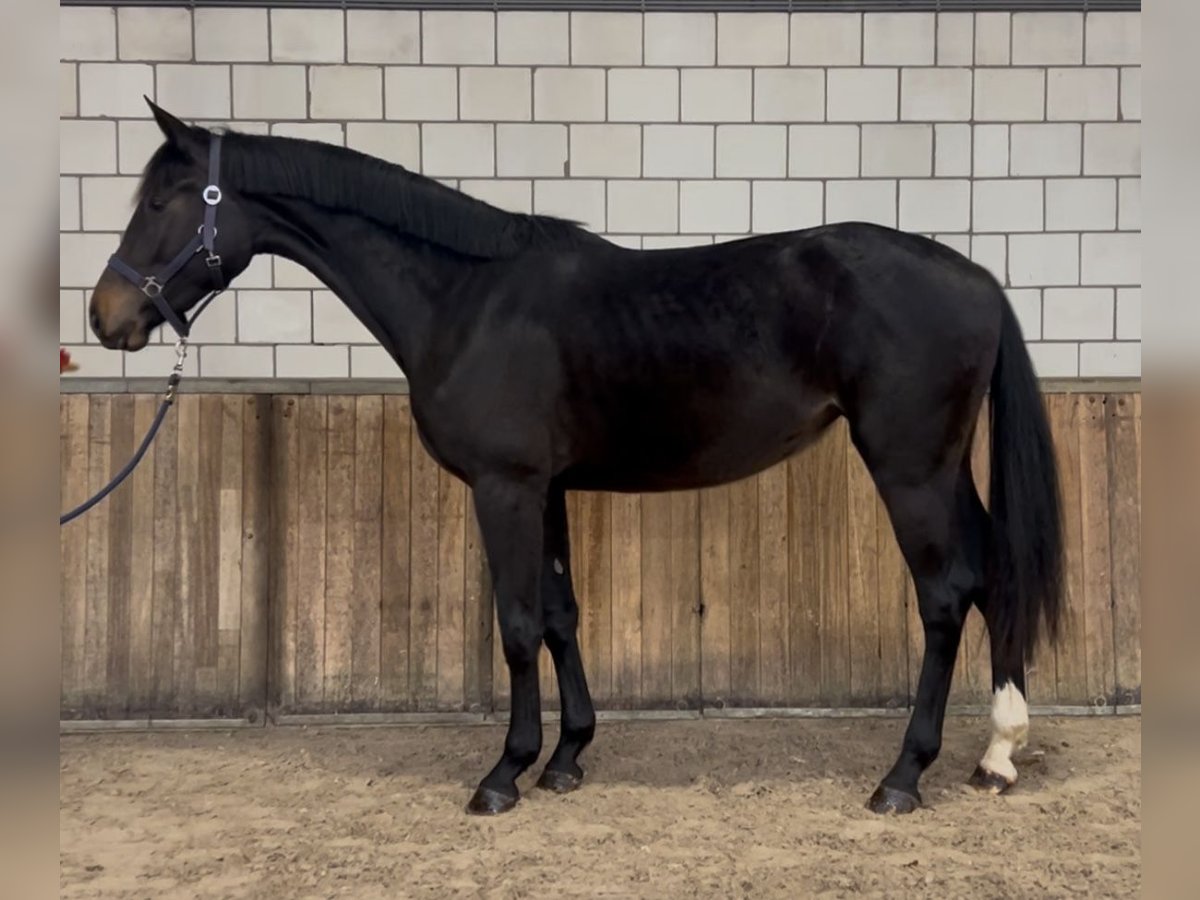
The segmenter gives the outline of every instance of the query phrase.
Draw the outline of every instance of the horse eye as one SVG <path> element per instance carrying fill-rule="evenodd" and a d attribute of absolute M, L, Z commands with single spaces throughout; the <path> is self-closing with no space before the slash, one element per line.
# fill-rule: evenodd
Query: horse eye
<path fill-rule="evenodd" d="M 164 211 L 166 203 L 161 198 L 152 198 L 149 202 L 149 206 L 152 211 L 159 212 Z"/>

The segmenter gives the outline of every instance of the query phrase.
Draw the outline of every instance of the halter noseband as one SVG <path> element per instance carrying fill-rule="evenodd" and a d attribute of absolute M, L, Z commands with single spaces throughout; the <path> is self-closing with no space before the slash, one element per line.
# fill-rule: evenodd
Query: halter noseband
<path fill-rule="evenodd" d="M 208 176 L 208 183 L 201 193 L 205 206 L 203 221 L 196 234 L 188 243 L 159 273 L 145 276 L 113 254 L 106 265 L 137 286 L 142 293 L 149 298 L 182 340 L 186 340 L 192 323 L 209 303 L 226 288 L 221 266 L 222 260 L 215 250 L 217 208 L 223 197 L 219 186 L 221 143 L 221 135 L 213 134 L 210 142 Z M 189 320 L 171 308 L 163 293 L 168 281 L 180 272 L 191 258 L 203 249 L 207 254 L 205 261 L 214 287 Z"/>

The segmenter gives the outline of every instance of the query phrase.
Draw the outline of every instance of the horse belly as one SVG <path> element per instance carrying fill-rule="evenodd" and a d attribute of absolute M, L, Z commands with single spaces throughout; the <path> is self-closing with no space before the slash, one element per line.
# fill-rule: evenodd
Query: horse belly
<path fill-rule="evenodd" d="M 563 473 L 563 482 L 573 489 L 642 492 L 696 489 L 727 483 L 754 475 L 792 456 L 816 440 L 840 412 L 830 399 L 793 397 L 781 404 L 746 402 L 710 415 L 674 416 L 663 414 L 657 421 L 643 420 L 636 429 L 610 435 L 609 452 L 599 457 L 586 457 Z"/>

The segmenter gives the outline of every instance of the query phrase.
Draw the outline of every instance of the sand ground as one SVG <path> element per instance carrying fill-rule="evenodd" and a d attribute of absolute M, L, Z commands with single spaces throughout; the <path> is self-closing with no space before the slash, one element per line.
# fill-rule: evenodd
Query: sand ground
<path fill-rule="evenodd" d="M 1006 797 L 982 796 L 964 784 L 986 742 L 987 722 L 973 718 L 949 718 L 942 755 L 921 783 L 926 806 L 909 817 L 877 817 L 863 804 L 899 748 L 903 719 L 778 719 L 601 723 L 595 745 L 585 754 L 586 784 L 574 794 L 559 797 L 533 789 L 536 768 L 522 782 L 524 797 L 514 812 L 495 818 L 469 818 L 462 809 L 474 785 L 494 760 L 504 737 L 499 725 L 342 728 L 283 727 L 220 732 L 65 735 L 61 742 L 61 888 L 67 898 L 433 898 L 930 896 L 965 897 L 1136 896 L 1140 886 L 1140 722 L 1138 718 L 1033 719 L 1030 747 L 1017 758 L 1022 780 Z M 557 735 L 547 727 L 545 758 Z"/>

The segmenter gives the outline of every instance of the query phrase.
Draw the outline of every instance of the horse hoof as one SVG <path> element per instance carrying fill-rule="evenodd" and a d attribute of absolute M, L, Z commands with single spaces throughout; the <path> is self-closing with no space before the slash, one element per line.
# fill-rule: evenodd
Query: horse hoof
<path fill-rule="evenodd" d="M 569 793 L 579 788 L 582 782 L 582 777 L 567 772 L 545 769 L 536 784 L 539 788 L 559 794 Z"/>
<path fill-rule="evenodd" d="M 867 804 L 868 809 L 878 814 L 884 814 L 888 813 L 903 814 L 911 813 L 921 806 L 921 800 L 918 794 L 910 794 L 881 784 L 873 794 Z"/>
<path fill-rule="evenodd" d="M 507 812 L 514 808 L 518 802 L 519 796 L 510 796 L 489 788 L 479 787 L 467 805 L 467 812 L 473 815 L 496 815 Z"/>
<path fill-rule="evenodd" d="M 967 782 L 981 792 L 997 795 L 1007 792 L 1016 782 L 1000 774 L 985 769 L 978 765 Z"/>

